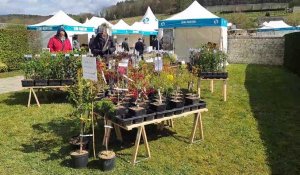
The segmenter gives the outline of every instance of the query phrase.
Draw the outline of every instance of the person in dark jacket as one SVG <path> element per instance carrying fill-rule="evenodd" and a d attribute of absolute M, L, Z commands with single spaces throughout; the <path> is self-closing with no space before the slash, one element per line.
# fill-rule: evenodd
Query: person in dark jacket
<path fill-rule="evenodd" d="M 92 49 L 93 44 L 95 37 L 95 35 L 92 35 L 91 39 L 90 37 L 89 45 L 89 49 Z"/>
<path fill-rule="evenodd" d="M 51 38 L 50 39 L 47 46 L 50 50 L 50 52 L 68 52 L 72 51 L 72 48 L 71 43 L 65 30 L 61 27 L 59 28 L 58 29 L 56 35 L 55 35 Z"/>
<path fill-rule="evenodd" d="M 112 37 L 108 35 L 107 30 L 107 28 L 103 26 L 99 26 L 97 30 L 97 35 L 94 40 L 91 46 L 91 51 L 94 56 L 99 56 L 103 57 L 112 54 L 116 49 L 115 42 L 114 42 Z"/>
<path fill-rule="evenodd" d="M 125 38 L 125 39 L 122 43 L 122 49 L 125 49 L 123 50 L 129 52 L 128 39 L 129 38 Z"/>
<path fill-rule="evenodd" d="M 141 37 L 140 39 L 139 37 L 138 42 L 135 43 L 135 49 L 138 53 L 139 56 L 142 56 L 144 51 L 144 42 L 143 44 Z"/>
<path fill-rule="evenodd" d="M 153 42 L 154 51 L 155 50 L 161 50 L 161 44 L 157 38 L 157 36 Z"/>

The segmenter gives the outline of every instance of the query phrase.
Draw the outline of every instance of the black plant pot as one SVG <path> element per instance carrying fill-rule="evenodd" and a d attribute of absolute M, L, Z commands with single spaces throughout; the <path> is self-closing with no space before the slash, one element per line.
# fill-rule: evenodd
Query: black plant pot
<path fill-rule="evenodd" d="M 169 109 L 171 110 L 166 110 L 164 116 L 165 117 L 169 117 L 173 115 L 174 115 L 175 110 L 173 109 Z"/>
<path fill-rule="evenodd" d="M 184 112 L 184 107 L 180 107 L 182 108 L 176 108 L 172 110 L 175 110 L 174 113 L 176 115 L 180 114 Z"/>
<path fill-rule="evenodd" d="M 133 117 L 133 123 L 136 124 L 144 122 L 144 119 L 145 115 L 143 115 L 139 116 Z"/>
<path fill-rule="evenodd" d="M 115 162 L 116 156 L 114 152 L 112 151 L 101 151 L 98 155 L 100 162 L 99 160 L 100 164 L 100 167 L 102 171 L 108 171 L 113 170 L 115 166 Z"/>
<path fill-rule="evenodd" d="M 145 121 L 149 121 L 153 120 L 156 114 L 155 112 L 151 111 L 149 111 L 145 116 L 144 114 L 144 119 Z"/>
<path fill-rule="evenodd" d="M 142 115 L 146 114 L 146 109 L 142 107 L 136 107 L 138 106 L 129 108 L 128 114 L 131 116 L 142 116 Z"/>
<path fill-rule="evenodd" d="M 49 79 L 48 81 L 48 85 L 51 86 L 60 86 L 61 84 L 61 80 L 55 79 Z"/>
<path fill-rule="evenodd" d="M 199 110 L 200 109 L 206 108 L 206 102 L 202 101 L 201 101 L 197 104 L 196 104 Z"/>
<path fill-rule="evenodd" d="M 118 106 L 115 106 L 116 115 L 122 115 L 126 114 L 126 107 L 121 105 L 116 105 Z"/>
<path fill-rule="evenodd" d="M 48 80 L 35 80 L 35 86 L 47 86 L 48 84 Z"/>
<path fill-rule="evenodd" d="M 156 112 L 155 118 L 157 119 L 162 118 L 164 117 L 165 113 L 165 111 L 161 111 L 163 112 Z"/>
<path fill-rule="evenodd" d="M 182 108 L 184 105 L 183 101 L 177 100 L 171 100 L 170 103 L 170 107 L 171 109 L 178 108 Z"/>
<path fill-rule="evenodd" d="M 165 110 L 166 110 L 166 104 L 164 103 L 155 102 L 150 104 L 150 109 L 156 112 L 161 112 Z"/>
<path fill-rule="evenodd" d="M 61 80 L 61 85 L 64 86 L 69 86 L 74 84 L 76 82 L 72 79 L 65 79 Z"/>
<path fill-rule="evenodd" d="M 186 97 L 185 100 L 185 105 L 191 105 L 195 104 L 199 102 L 199 97 L 191 96 L 190 97 Z"/>
<path fill-rule="evenodd" d="M 88 158 L 89 154 L 88 151 L 84 150 L 83 149 L 81 153 L 78 151 L 80 150 L 73 152 L 71 152 L 72 164 L 74 168 L 86 168 L 88 163 Z"/>
<path fill-rule="evenodd" d="M 115 116 L 116 121 L 119 125 L 123 126 L 127 126 L 133 124 L 133 122 L 134 118 L 132 117 L 128 118 L 125 116 Z"/>
<path fill-rule="evenodd" d="M 23 79 L 25 80 L 21 80 L 22 86 L 23 87 L 30 87 L 34 86 L 34 80 L 30 79 Z"/>

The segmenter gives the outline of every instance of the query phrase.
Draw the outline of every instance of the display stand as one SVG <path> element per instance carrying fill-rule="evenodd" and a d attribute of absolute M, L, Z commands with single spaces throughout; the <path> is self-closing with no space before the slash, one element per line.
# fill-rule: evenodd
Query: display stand
<path fill-rule="evenodd" d="M 53 89 L 62 88 L 66 88 L 70 86 L 34 86 L 30 87 L 24 87 L 25 89 L 29 89 L 29 94 L 28 103 L 27 107 L 30 107 L 31 103 L 32 93 L 38 106 L 39 108 L 40 106 L 40 104 L 37 96 L 34 90 L 35 89 Z"/>
<path fill-rule="evenodd" d="M 131 162 L 133 164 L 137 163 L 137 156 L 141 139 L 141 135 L 143 137 L 144 143 L 147 153 L 147 158 L 151 158 L 150 149 L 146 133 L 145 126 L 148 125 L 157 123 L 161 123 L 167 121 L 174 120 L 172 119 L 188 116 L 194 115 L 194 120 L 193 127 L 190 138 L 190 143 L 194 143 L 195 141 L 197 127 L 199 130 L 200 141 L 204 139 L 202 120 L 201 115 L 202 112 L 206 112 L 209 110 L 206 108 L 202 108 L 204 109 L 200 109 L 183 113 L 181 114 L 171 116 L 158 119 L 155 119 L 150 121 L 146 121 L 142 123 L 137 124 L 133 124 L 126 126 L 122 126 L 110 120 L 105 119 L 105 121 L 104 121 L 106 125 L 114 126 L 116 133 L 117 139 L 121 141 L 123 140 L 121 135 L 120 128 L 122 128 L 128 131 L 134 129 L 132 128 L 137 128 L 138 130 L 136 137 L 134 149 Z M 103 140 L 103 144 L 106 138 L 109 139 L 112 126 L 105 129 L 105 131 Z"/>
<path fill-rule="evenodd" d="M 201 85 L 200 81 L 207 80 L 205 81 L 210 81 L 210 90 L 212 94 L 214 91 L 214 81 L 223 81 L 223 85 L 222 92 L 224 101 L 227 101 L 227 84 L 228 78 L 224 79 L 210 79 L 212 78 L 207 79 L 199 78 L 198 81 L 199 81 L 198 84 L 198 88 L 199 96 L 201 96 Z"/>

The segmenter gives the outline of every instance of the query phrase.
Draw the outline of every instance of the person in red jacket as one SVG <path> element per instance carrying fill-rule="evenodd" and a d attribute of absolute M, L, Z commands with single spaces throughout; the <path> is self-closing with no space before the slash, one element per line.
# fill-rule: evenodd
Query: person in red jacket
<path fill-rule="evenodd" d="M 63 28 L 59 28 L 57 31 L 56 35 L 55 35 L 49 40 L 48 45 L 47 47 L 50 48 L 50 52 L 67 52 L 72 51 L 72 48 L 71 43 L 66 32 Z"/>

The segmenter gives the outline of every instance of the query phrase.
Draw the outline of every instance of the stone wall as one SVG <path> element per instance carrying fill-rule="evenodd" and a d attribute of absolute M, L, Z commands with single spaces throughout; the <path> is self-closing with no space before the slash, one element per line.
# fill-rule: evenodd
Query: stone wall
<path fill-rule="evenodd" d="M 284 50 L 285 42 L 283 37 L 264 37 L 266 38 L 260 37 L 228 37 L 228 62 L 234 64 L 238 63 L 249 64 L 254 64 L 277 65 L 283 65 L 284 55 Z"/>

